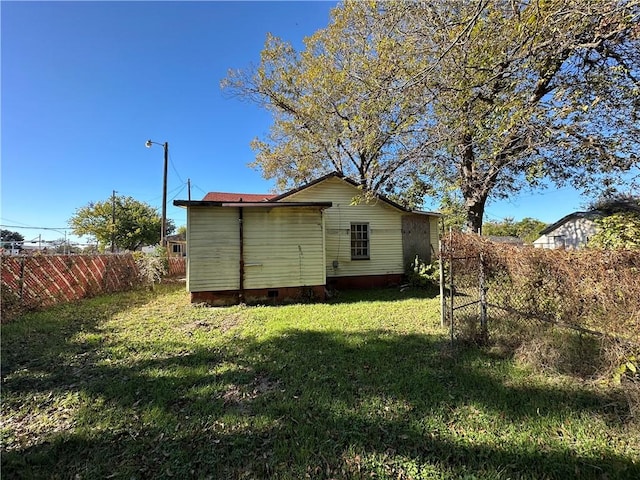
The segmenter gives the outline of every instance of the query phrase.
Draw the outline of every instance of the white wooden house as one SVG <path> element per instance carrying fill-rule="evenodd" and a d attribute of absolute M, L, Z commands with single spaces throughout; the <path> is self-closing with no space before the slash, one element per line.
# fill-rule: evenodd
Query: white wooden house
<path fill-rule="evenodd" d="M 294 190 L 279 195 L 233 194 L 212 192 L 200 201 L 174 200 L 174 205 L 187 207 L 187 287 L 193 302 L 204 302 L 216 305 L 244 302 L 284 302 L 307 298 L 324 299 L 327 285 L 338 288 L 358 288 L 391 285 L 400 283 L 409 264 L 417 256 L 428 263 L 438 251 L 438 222 L 440 215 L 436 213 L 411 211 L 379 195 L 364 201 L 356 182 L 334 172 Z"/>
<path fill-rule="evenodd" d="M 574 212 L 562 218 L 556 222 L 550 225 L 540 232 L 540 237 L 533 242 L 534 247 L 538 248 L 555 249 L 559 248 L 570 249 L 576 249 L 584 247 L 592 236 L 594 236 L 597 230 L 597 226 L 595 220 L 602 217 L 602 213 L 597 211 L 588 211 L 586 212 Z"/>

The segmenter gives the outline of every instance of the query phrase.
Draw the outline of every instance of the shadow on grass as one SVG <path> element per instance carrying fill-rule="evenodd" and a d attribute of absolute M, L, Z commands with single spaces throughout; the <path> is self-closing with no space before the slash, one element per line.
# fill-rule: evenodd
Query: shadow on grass
<path fill-rule="evenodd" d="M 424 287 L 412 286 L 397 286 L 384 288 L 368 289 L 338 290 L 333 292 L 331 297 L 328 301 L 328 303 L 344 304 L 366 302 L 384 302 L 401 301 L 409 299 L 433 299 L 439 295 L 439 290 L 437 286 L 429 285 Z"/>
<path fill-rule="evenodd" d="M 142 288 L 130 291 L 101 296 L 69 303 L 60 304 L 43 310 L 26 313 L 3 326 L 0 373 L 3 379 L 18 369 L 28 369 L 45 373 L 64 363 L 63 358 L 74 357 L 89 352 L 94 352 L 99 345 L 74 344 L 68 340 L 78 333 L 93 333 L 99 336 L 103 334 L 99 326 L 109 319 L 136 306 L 141 306 L 151 301 L 163 292 L 180 288 L 176 286 L 163 286 L 161 291 L 152 291 Z"/>
<path fill-rule="evenodd" d="M 196 349 L 185 343 L 183 352 L 166 357 L 133 361 L 126 366 L 109 366 L 89 352 L 83 365 L 74 370 L 52 363 L 49 367 L 49 382 L 11 380 L 2 385 L 5 392 L 26 398 L 44 390 L 77 391 L 89 400 L 76 414 L 76 427 L 48 437 L 44 442 L 2 453 L 2 472 L 9 478 L 188 478 L 332 478 L 429 478 L 429 471 L 439 478 L 550 478 L 638 478 L 640 467 L 632 458 L 612 453 L 606 444 L 579 451 L 550 431 L 583 416 L 608 419 L 606 397 L 559 386 L 552 388 L 505 381 L 510 365 L 472 348 L 451 356 L 439 338 L 421 335 L 401 335 L 383 330 L 352 333 L 290 330 L 268 340 L 232 338 L 216 347 Z M 531 430 L 530 438 L 513 436 L 519 430 Z M 114 417 L 106 429 L 96 428 L 97 421 L 107 421 Z M 511 435 L 501 440 L 501 428 Z M 535 435 L 556 437 L 545 441 Z M 35 358 L 42 352 L 30 351 Z"/>

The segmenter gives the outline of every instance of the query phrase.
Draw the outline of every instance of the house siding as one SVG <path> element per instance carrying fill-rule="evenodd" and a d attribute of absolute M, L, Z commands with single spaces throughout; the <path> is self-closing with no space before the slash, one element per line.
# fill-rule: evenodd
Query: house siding
<path fill-rule="evenodd" d="M 432 254 L 432 261 L 436 260 L 439 256 L 440 252 L 440 242 L 439 244 L 440 236 L 440 222 L 439 217 L 435 216 L 430 216 L 430 246 Z"/>
<path fill-rule="evenodd" d="M 244 248 L 245 266 L 245 288 L 250 289 L 268 288 L 274 286 L 283 287 L 321 285 L 325 285 L 322 212 L 318 209 L 284 208 L 276 208 L 271 210 L 261 209 L 246 210 L 244 217 L 245 230 L 244 228 L 245 244 Z"/>
<path fill-rule="evenodd" d="M 582 248 L 586 245 L 590 238 L 594 236 L 597 230 L 595 222 L 586 218 L 571 219 L 554 230 L 542 236 L 533 242 L 535 248 L 540 248 L 555 249 L 559 248 L 574 249 Z"/>
<path fill-rule="evenodd" d="M 326 253 L 326 277 L 404 274 L 402 238 L 402 212 L 380 200 L 375 200 L 370 203 L 352 204 L 361 192 L 353 186 L 338 178 L 328 178 L 327 180 L 295 193 L 280 201 L 325 201 L 332 202 L 333 206 L 325 211 Z M 368 223 L 370 228 L 370 260 L 351 260 L 350 223 Z M 337 267 L 333 268 L 336 261 Z"/>
<path fill-rule="evenodd" d="M 323 239 L 322 230 L 323 226 L 322 211 L 316 208 L 273 208 L 243 208 L 244 268 L 244 289 L 257 289 L 325 285 Z M 240 289 L 240 265 L 239 208 L 205 207 L 190 207 L 188 211 L 188 234 L 189 250 L 187 266 L 188 270 L 188 292 L 223 291 L 236 291 Z"/>
<path fill-rule="evenodd" d="M 402 217 L 403 249 L 403 260 L 405 267 L 412 266 L 417 256 L 422 262 L 430 263 L 434 258 L 435 251 L 432 247 L 432 238 L 431 231 L 433 227 L 432 217 L 421 214 L 407 214 Z"/>
<path fill-rule="evenodd" d="M 238 216 L 238 209 L 224 208 L 192 207 L 188 209 L 188 222 L 187 240 L 189 247 L 187 262 L 187 290 L 191 292 L 214 290 L 237 290 L 239 286 L 239 266 L 240 254 Z"/>

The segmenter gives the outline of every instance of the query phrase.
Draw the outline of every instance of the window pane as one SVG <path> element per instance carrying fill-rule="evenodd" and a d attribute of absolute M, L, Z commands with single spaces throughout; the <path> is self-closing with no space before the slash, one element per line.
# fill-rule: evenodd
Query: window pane
<path fill-rule="evenodd" d="M 351 235 L 351 253 L 352 259 L 369 259 L 369 245 L 368 240 L 369 224 L 356 224 L 352 224 L 350 229 Z"/>

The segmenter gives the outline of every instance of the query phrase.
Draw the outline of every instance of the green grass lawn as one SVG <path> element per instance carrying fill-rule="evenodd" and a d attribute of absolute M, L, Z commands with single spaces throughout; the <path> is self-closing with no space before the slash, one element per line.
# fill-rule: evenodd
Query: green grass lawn
<path fill-rule="evenodd" d="M 472 347 L 449 348 L 447 332 L 439 326 L 438 299 L 424 292 L 384 290 L 343 294 L 332 303 L 282 306 L 211 308 L 191 306 L 182 285 L 165 285 L 152 292 L 134 292 L 102 297 L 27 315 L 2 328 L 2 478 L 134 479 L 159 478 L 364 478 L 467 478 L 559 478 L 640 479 L 640 436 L 637 423 L 630 423 L 621 403 L 603 388 L 566 377 L 542 376 L 488 350 Z"/>

